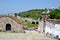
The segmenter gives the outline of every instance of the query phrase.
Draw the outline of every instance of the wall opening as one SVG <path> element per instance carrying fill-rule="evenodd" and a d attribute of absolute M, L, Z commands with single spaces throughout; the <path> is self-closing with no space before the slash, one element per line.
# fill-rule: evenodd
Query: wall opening
<path fill-rule="evenodd" d="M 35 24 L 35 22 L 32 22 L 32 24 Z"/>
<path fill-rule="evenodd" d="M 10 31 L 11 29 L 11 24 L 6 24 L 6 31 Z"/>
<path fill-rule="evenodd" d="M 39 24 L 39 22 L 36 22 L 36 24 Z"/>

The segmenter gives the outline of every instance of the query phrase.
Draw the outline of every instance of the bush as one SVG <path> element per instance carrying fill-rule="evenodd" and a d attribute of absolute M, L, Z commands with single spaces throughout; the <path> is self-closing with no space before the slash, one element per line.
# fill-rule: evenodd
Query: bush
<path fill-rule="evenodd" d="M 51 16 L 48 16 L 52 19 L 60 19 L 60 10 L 59 9 L 55 9 L 53 10 L 48 14 Z"/>
<path fill-rule="evenodd" d="M 24 21 L 27 22 L 27 20 Z"/>
<path fill-rule="evenodd" d="M 0 30 L 1 33 L 3 31 L 1 30 Z"/>
<path fill-rule="evenodd" d="M 33 27 L 37 24 L 33 24 L 29 22 L 24 22 L 25 25 L 29 28 Z"/>

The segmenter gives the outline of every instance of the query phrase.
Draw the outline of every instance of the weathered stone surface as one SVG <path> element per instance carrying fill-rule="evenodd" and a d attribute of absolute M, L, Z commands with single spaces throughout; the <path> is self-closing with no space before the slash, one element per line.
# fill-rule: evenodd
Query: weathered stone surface
<path fill-rule="evenodd" d="M 24 25 L 20 24 L 11 18 L 6 16 L 7 17 L 3 16 L 5 17 L 0 17 L 0 30 L 5 31 L 6 31 L 6 24 L 10 24 L 11 26 L 11 31 L 18 32 L 24 32 L 23 28 L 21 27 Z"/>
<path fill-rule="evenodd" d="M 38 31 L 43 32 L 43 21 L 39 21 L 38 30 Z"/>

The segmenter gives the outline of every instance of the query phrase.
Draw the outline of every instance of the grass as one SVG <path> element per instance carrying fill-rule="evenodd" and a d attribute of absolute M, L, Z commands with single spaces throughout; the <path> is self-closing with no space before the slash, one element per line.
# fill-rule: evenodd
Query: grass
<path fill-rule="evenodd" d="M 0 30 L 0 32 L 5 32 L 7 31 Z"/>
<path fill-rule="evenodd" d="M 13 19 L 18 23 L 21 24 L 22 22 L 22 20 L 12 16 L 7 16 Z"/>
<path fill-rule="evenodd" d="M 33 24 L 29 22 L 24 22 L 25 26 L 26 24 L 28 28 L 32 28 L 37 24 Z"/>

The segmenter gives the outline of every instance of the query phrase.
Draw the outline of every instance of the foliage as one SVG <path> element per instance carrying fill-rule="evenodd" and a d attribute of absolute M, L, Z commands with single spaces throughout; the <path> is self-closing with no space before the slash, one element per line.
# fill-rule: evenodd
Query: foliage
<path fill-rule="evenodd" d="M 18 14 L 20 16 L 30 18 L 37 20 L 40 16 L 41 18 L 41 14 L 43 10 L 41 9 L 34 9 L 36 10 L 31 10 L 22 12 Z"/>
<path fill-rule="evenodd" d="M 26 24 L 28 28 L 34 27 L 36 24 L 33 24 L 29 22 L 24 22 L 25 26 Z"/>
<path fill-rule="evenodd" d="M 1 29 L 0 32 L 2 31 Z"/>
<path fill-rule="evenodd" d="M 55 9 L 53 10 L 48 14 L 51 16 L 48 16 L 52 19 L 60 19 L 60 10 L 59 9 Z"/>
<path fill-rule="evenodd" d="M 36 20 L 41 17 L 43 11 L 45 11 L 47 14 L 48 9 L 47 11 L 47 8 L 43 9 L 37 9 L 26 11 L 18 13 L 19 16 L 24 17 L 31 18 Z M 51 16 L 48 16 L 52 19 L 60 19 L 60 7 L 56 8 L 57 9 L 53 8 L 52 11 L 51 9 L 49 15 Z"/>

